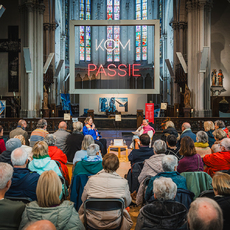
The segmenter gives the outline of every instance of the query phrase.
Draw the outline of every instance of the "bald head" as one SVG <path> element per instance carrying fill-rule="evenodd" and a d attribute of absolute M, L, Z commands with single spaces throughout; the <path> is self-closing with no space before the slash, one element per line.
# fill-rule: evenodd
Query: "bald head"
<path fill-rule="evenodd" d="M 187 129 L 191 129 L 191 125 L 187 122 L 186 122 L 182 124 L 182 131 L 186 130 Z"/>
<path fill-rule="evenodd" d="M 66 130 L 67 129 L 67 125 L 66 122 L 63 121 L 59 123 L 59 129 L 62 129 Z"/>
<path fill-rule="evenodd" d="M 191 230 L 203 229 L 204 230 L 210 230 L 223 229 L 223 216 L 222 211 L 218 204 L 213 200 L 208 198 L 198 198 L 194 201 L 193 201 L 190 207 L 188 214 L 188 221 L 190 229 Z"/>
<path fill-rule="evenodd" d="M 22 167 L 22 168 L 26 167 L 26 165 L 28 161 L 28 154 L 25 149 L 20 147 L 21 148 L 16 148 L 13 152 L 12 150 L 11 156 L 11 160 L 14 167 Z"/>
<path fill-rule="evenodd" d="M 27 126 L 27 125 L 26 121 L 21 119 L 21 120 L 18 121 L 18 126 L 23 127 L 21 128 L 26 128 Z"/>
<path fill-rule="evenodd" d="M 38 221 L 30 223 L 23 228 L 23 230 L 42 230 L 40 229 L 45 230 L 56 230 L 56 228 L 53 223 L 48 220 L 42 220 Z"/>

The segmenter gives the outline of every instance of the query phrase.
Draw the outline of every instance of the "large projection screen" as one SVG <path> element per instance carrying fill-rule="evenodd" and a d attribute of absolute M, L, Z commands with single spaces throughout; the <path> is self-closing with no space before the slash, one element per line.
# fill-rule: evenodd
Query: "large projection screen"
<path fill-rule="evenodd" d="M 160 20 L 71 20 L 69 24 L 69 36 L 70 40 L 69 45 L 69 62 L 70 74 L 69 89 L 70 89 L 69 93 L 72 94 L 159 94 L 160 92 L 159 76 L 160 74 Z M 99 26 L 97 27 L 104 26 L 154 26 L 154 89 L 76 89 L 75 86 L 75 48 L 70 47 L 76 47 L 75 40 L 75 28 L 80 26 Z"/>

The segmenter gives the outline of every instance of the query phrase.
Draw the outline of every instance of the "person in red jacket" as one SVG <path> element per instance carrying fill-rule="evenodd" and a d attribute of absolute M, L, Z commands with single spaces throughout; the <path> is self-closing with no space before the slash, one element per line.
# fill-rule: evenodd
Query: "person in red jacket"
<path fill-rule="evenodd" d="M 5 143 L 2 137 L 3 137 L 3 128 L 0 124 L 0 154 L 5 151 L 6 151 Z"/>
<path fill-rule="evenodd" d="M 45 138 L 44 140 L 48 145 L 48 153 L 52 161 L 53 160 L 58 161 L 60 163 L 63 174 L 63 176 L 68 183 L 70 184 L 70 180 L 67 166 L 66 165 L 67 161 L 67 157 L 66 154 L 62 153 L 64 152 L 56 146 L 55 145 L 56 141 L 56 137 L 52 134 L 48 134 Z"/>
<path fill-rule="evenodd" d="M 208 173 L 211 177 L 212 176 L 216 173 L 215 172 L 223 170 L 229 170 L 230 168 L 230 139 L 228 138 L 224 138 L 219 144 L 221 151 L 216 153 L 210 154 L 204 156 L 203 161 L 206 166 L 205 170 L 204 171 Z"/>

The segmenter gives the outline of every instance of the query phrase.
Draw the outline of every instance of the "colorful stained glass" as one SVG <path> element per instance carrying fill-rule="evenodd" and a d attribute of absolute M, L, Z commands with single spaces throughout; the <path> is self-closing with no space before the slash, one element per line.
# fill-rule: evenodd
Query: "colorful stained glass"
<path fill-rule="evenodd" d="M 120 27 L 118 26 L 108 26 L 107 29 L 107 40 L 110 39 L 112 40 L 106 42 L 108 43 L 106 44 L 107 48 L 107 61 L 109 62 L 113 62 L 113 61 L 117 62 L 120 61 L 120 52 L 119 41 L 118 41 L 120 38 Z M 107 20 L 120 20 L 120 0 L 107 0 Z"/>
<path fill-rule="evenodd" d="M 147 60 L 147 26 L 136 26 L 136 61 Z M 136 0 L 136 20 L 147 20 L 147 0 Z"/>
<path fill-rule="evenodd" d="M 91 27 L 89 26 L 80 26 L 80 60 L 83 61 L 90 61 L 91 59 Z M 80 20 L 90 20 L 91 18 L 91 1 L 89 0 L 80 0 Z"/>

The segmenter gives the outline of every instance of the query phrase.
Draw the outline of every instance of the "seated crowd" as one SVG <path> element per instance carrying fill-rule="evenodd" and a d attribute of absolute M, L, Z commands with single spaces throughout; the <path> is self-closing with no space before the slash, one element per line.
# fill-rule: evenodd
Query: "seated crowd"
<path fill-rule="evenodd" d="M 230 222 L 228 218 L 230 207 L 230 150 L 229 127 L 226 128 L 224 122 L 220 120 L 214 122 L 204 121 L 204 131 L 192 132 L 191 126 L 188 122 L 182 123 L 180 135 L 172 121 L 167 121 L 162 134 L 159 139 L 155 138 L 155 131 L 145 119 L 143 123 L 134 133 L 133 140 L 131 145 L 132 149 L 128 157 L 131 167 L 128 172 L 127 177 L 123 178 L 117 174 L 120 163 L 116 154 L 107 152 L 107 142 L 100 135 L 93 122 L 92 117 L 87 117 L 84 125 L 80 122 L 73 122 L 73 133 L 68 132 L 66 122 L 61 121 L 55 133 L 51 134 L 47 131 L 48 122 L 44 119 L 39 120 L 36 128 L 29 136 L 26 130 L 27 124 L 25 120 L 20 120 L 17 127 L 9 133 L 9 139 L 5 143 L 3 139 L 3 127 L 0 125 L 0 229 L 46 229 L 50 230 L 59 229 L 94 229 L 114 229 L 128 230 L 132 228 L 133 222 L 129 213 L 129 205 L 136 205 L 141 207 L 136 222 L 135 230 L 148 229 L 189 229 L 193 230 L 202 229 L 225 230 L 230 229 Z M 67 163 L 72 163 L 72 179 L 70 176 Z"/>

